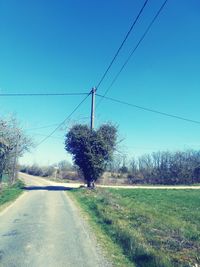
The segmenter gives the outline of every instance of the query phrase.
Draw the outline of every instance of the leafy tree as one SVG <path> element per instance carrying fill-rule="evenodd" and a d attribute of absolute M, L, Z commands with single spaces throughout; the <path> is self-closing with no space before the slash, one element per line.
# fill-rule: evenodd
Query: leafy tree
<path fill-rule="evenodd" d="M 113 153 L 115 149 L 117 136 L 117 131 L 116 127 L 110 124 L 105 124 L 101 126 L 96 130 L 91 131 L 87 125 L 83 125 L 77 124 L 71 128 L 69 132 L 66 134 L 65 147 L 66 150 L 73 155 L 73 159 L 75 164 L 79 167 L 84 177 L 87 182 L 88 187 L 93 187 L 95 182 L 103 173 L 106 168 L 107 163 L 112 159 Z"/>

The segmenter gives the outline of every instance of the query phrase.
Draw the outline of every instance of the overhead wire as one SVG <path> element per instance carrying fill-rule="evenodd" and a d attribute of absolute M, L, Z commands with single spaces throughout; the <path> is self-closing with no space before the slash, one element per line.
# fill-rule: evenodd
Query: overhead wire
<path fill-rule="evenodd" d="M 197 124 L 200 124 L 200 121 L 195 120 L 172 114 L 156 110 L 150 108 L 137 105 L 133 104 L 120 100 L 114 98 L 108 97 L 98 94 L 95 95 L 97 96 L 112 101 L 118 103 L 132 107 L 146 111 L 150 112 L 155 113 L 166 116 L 181 120 Z"/>
<path fill-rule="evenodd" d="M 145 0 L 144 4 L 143 5 L 138 14 L 134 20 L 129 30 L 125 36 L 117 51 L 111 61 L 106 70 L 102 76 L 96 87 L 96 90 L 98 90 L 98 89 L 105 78 L 107 74 L 117 57 L 120 51 L 124 45 L 129 36 L 138 20 L 142 13 L 149 0 Z"/>
<path fill-rule="evenodd" d="M 48 128 L 56 126 L 57 126 L 61 123 L 56 123 L 52 124 L 41 126 L 36 127 L 32 128 L 27 128 L 24 130 L 28 131 L 32 131 L 42 129 Z M 82 117 L 77 120 L 84 120 L 90 118 L 88 117 Z"/>
<path fill-rule="evenodd" d="M 19 97 L 22 96 L 75 96 L 82 95 L 86 95 L 89 93 L 0 93 L 0 96 L 8 96 L 12 97 L 19 96 Z"/>
<path fill-rule="evenodd" d="M 154 23 L 158 17 L 165 6 L 168 0 L 165 0 L 155 15 L 151 21 L 143 34 L 134 48 L 131 52 L 118 72 L 115 76 L 110 85 L 105 92 L 102 99 L 98 102 L 96 107 L 98 107 L 103 100 L 103 99 L 107 94 L 110 89 L 111 89 L 114 84 L 125 67 L 137 49 L 148 33 Z"/>
<path fill-rule="evenodd" d="M 35 147 L 36 148 L 44 142 L 54 134 L 66 121 L 70 119 L 70 118 L 75 112 L 85 101 L 91 93 L 90 91 L 85 98 L 76 106 L 73 110 L 64 120 L 64 121 L 61 122 L 53 131 L 38 143 Z"/>
<path fill-rule="evenodd" d="M 60 140 L 64 140 L 64 138 L 56 136 L 50 136 L 49 138 L 59 139 Z M 39 133 L 34 133 L 34 135 L 39 135 L 40 136 L 47 137 L 47 135 Z"/>
<path fill-rule="evenodd" d="M 54 123 L 56 124 L 51 124 L 43 126 L 38 127 L 30 128 L 25 129 L 25 130 L 30 131 L 42 129 L 53 127 L 57 126 L 60 124 L 58 123 Z"/>
<path fill-rule="evenodd" d="M 91 93 L 92 92 L 88 93 L 16 93 L 4 94 L 0 94 L 0 96 L 50 96 L 79 95 L 86 95 L 86 96 L 75 108 L 68 116 L 64 121 L 57 125 L 53 124 L 52 125 L 44 126 L 36 128 L 34 129 L 40 129 L 55 126 L 57 126 L 53 131 L 38 143 L 35 147 L 35 148 L 42 144 L 44 142 L 54 134 L 66 121 L 70 119 L 74 112 L 78 109 Z M 107 68 L 96 87 L 96 91 L 98 89 L 103 81 L 107 74 L 117 57 L 120 51 L 124 45 L 134 27 L 148 2 L 148 0 L 146 0 L 130 28 L 126 35 L 121 44 Z M 116 75 L 114 83 L 125 66 L 128 62 L 132 55 L 135 51 L 145 36 L 156 19 L 163 8 L 167 1 L 168 0 L 166 0 L 159 10 L 147 29 L 138 43 L 136 47 L 129 56 L 128 58 L 120 70 L 120 71 L 121 72 Z M 96 94 L 99 96 L 104 98 L 105 96 L 100 95 Z M 150 110 L 154 113 L 155 111 Z M 160 112 L 159 112 L 161 114 L 165 114 Z"/>

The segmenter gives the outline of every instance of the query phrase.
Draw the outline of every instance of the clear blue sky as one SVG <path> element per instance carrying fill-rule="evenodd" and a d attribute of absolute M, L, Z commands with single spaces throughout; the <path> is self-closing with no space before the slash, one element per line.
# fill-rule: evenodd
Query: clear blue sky
<path fill-rule="evenodd" d="M 139 0 L 82 1 L 78 0 L 62 0 L 52 1 L 36 0 L 32 1 L 22 0 L 1 0 L 0 5 L 0 93 L 72 92 L 88 92 L 92 86 L 96 85 L 116 51 L 142 5 L 143 1 Z M 108 96 L 123 100 L 131 103 L 200 121 L 200 87 L 200 2 L 196 0 L 173 1 L 169 0 L 165 8 L 147 36 L 108 94 Z M 96 111 L 96 125 L 109 121 L 119 124 L 119 138 L 125 138 L 121 148 L 129 157 L 160 150 L 177 150 L 189 148 L 199 149 L 200 125 L 181 121 L 114 103 L 104 100 Z M 0 116 L 4 116 L 14 113 L 25 128 L 29 129 L 62 122 L 83 97 L 78 96 L 62 97 L 23 97 L 19 98 L 1 97 L 0 102 Z M 109 74 L 99 89 L 98 93 L 103 94 L 124 61 L 163 1 L 159 0 L 150 0 L 143 15 L 125 45 Z M 64 150 L 63 139 L 65 131 L 57 131 L 53 136 L 35 150 L 24 156 L 21 162 L 46 164 L 68 158 Z M 90 98 L 84 104 L 73 116 L 69 126 L 76 122 L 89 122 L 89 119 L 81 119 L 90 116 Z M 34 137 L 36 143 L 53 130 L 55 127 L 26 131 Z"/>

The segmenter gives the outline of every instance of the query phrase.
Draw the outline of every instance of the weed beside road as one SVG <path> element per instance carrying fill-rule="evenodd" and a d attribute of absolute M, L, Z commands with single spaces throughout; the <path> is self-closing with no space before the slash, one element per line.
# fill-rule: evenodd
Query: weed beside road
<path fill-rule="evenodd" d="M 23 187 L 24 185 L 22 181 L 18 180 L 17 180 L 15 184 L 11 186 L 5 186 L 0 192 L 0 207 L 5 204 L 14 200 L 23 192 Z"/>
<path fill-rule="evenodd" d="M 167 190 L 163 189 L 159 190 L 137 189 L 99 189 L 93 190 L 79 189 L 72 192 L 81 205 L 89 214 L 92 219 L 100 227 L 102 232 L 106 233 L 112 240 L 113 242 L 118 244 L 127 258 L 137 266 L 144 267 L 156 266 L 157 267 L 180 266 L 184 267 L 195 266 L 199 266 L 200 262 L 200 190 Z"/>

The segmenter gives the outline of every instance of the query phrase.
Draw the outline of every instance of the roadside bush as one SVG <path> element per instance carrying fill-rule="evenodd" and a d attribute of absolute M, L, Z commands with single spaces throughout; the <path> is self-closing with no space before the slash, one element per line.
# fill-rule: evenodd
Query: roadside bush
<path fill-rule="evenodd" d="M 122 166 L 119 170 L 119 172 L 123 174 L 128 173 L 128 168 L 126 166 Z"/>
<path fill-rule="evenodd" d="M 53 175 L 55 171 L 54 167 L 52 166 L 48 166 L 50 167 L 44 167 L 40 168 L 42 169 L 42 177 L 48 177 Z"/>
<path fill-rule="evenodd" d="M 131 175 L 133 174 L 128 174 L 127 179 L 129 184 L 144 184 L 145 182 L 146 181 L 142 178 Z"/>
<path fill-rule="evenodd" d="M 47 177 L 52 176 L 54 172 L 54 170 L 53 166 L 45 167 L 38 167 L 40 166 L 33 164 L 35 165 L 29 166 L 21 166 L 20 170 L 21 172 L 36 176 Z"/>
<path fill-rule="evenodd" d="M 54 165 L 50 166 L 43 166 L 41 167 L 35 164 L 31 166 L 25 165 L 20 166 L 20 170 L 21 172 L 36 176 L 46 177 L 50 177 L 55 176 L 55 170 Z M 83 179 L 82 177 L 72 165 L 63 161 L 59 164 L 58 163 L 57 175 L 56 173 L 57 178 L 63 179 L 67 179 L 75 181 L 75 180 L 79 180 Z"/>

